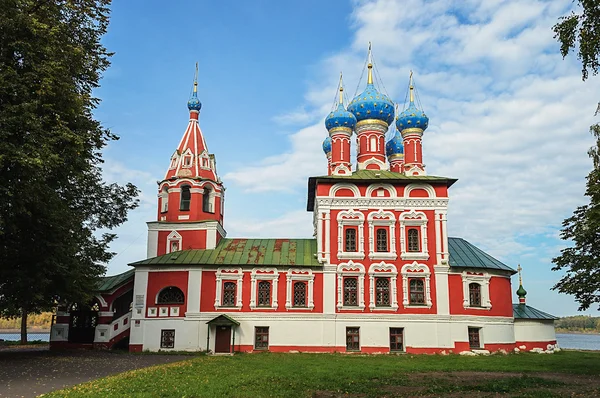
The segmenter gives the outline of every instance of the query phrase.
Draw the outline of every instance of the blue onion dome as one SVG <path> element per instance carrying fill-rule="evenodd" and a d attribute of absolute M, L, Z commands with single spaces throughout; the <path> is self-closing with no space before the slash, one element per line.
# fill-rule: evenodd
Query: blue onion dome
<path fill-rule="evenodd" d="M 202 105 L 198 98 L 197 99 L 197 94 L 195 90 L 191 97 L 189 100 L 187 104 L 189 110 L 192 111 L 198 111 L 198 113 L 201 109 Z"/>
<path fill-rule="evenodd" d="M 368 63 L 369 75 L 367 82 L 367 86 L 365 90 L 351 101 L 348 107 L 348 111 L 352 112 L 356 118 L 357 122 L 367 119 L 374 119 L 382 121 L 389 125 L 394 121 L 394 107 L 393 103 L 388 96 L 379 92 L 374 86 L 372 78 L 372 64 Z"/>
<path fill-rule="evenodd" d="M 427 130 L 429 119 L 423 111 L 417 108 L 414 102 L 414 87 L 412 81 L 412 73 L 411 71 L 410 83 L 409 87 L 410 93 L 410 102 L 408 108 L 399 114 L 397 118 L 396 123 L 397 130 L 401 132 L 404 130 L 412 128 L 417 128 L 423 131 Z"/>
<path fill-rule="evenodd" d="M 397 130 L 395 134 L 386 144 L 386 154 L 388 159 L 397 156 L 404 154 L 403 139 Z"/>
<path fill-rule="evenodd" d="M 332 149 L 332 140 L 330 136 L 327 136 L 323 142 L 322 147 L 325 154 L 327 154 L 331 153 Z"/>

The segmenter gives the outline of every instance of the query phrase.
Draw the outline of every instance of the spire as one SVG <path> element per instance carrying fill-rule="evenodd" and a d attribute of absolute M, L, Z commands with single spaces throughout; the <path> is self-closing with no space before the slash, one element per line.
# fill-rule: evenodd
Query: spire
<path fill-rule="evenodd" d="M 197 96 L 197 92 L 198 76 L 198 62 L 196 62 L 195 67 L 194 85 L 194 86 L 193 90 L 194 96 Z"/>
<path fill-rule="evenodd" d="M 524 305 L 526 301 L 525 296 L 526 298 L 527 291 L 523 288 L 522 281 L 522 273 L 521 275 L 522 268 L 519 263 L 517 269 L 519 277 L 519 287 L 516 293 L 519 298 L 519 303 L 520 305 Z"/>
<path fill-rule="evenodd" d="M 410 103 L 414 103 L 414 90 L 413 77 L 413 73 L 411 69 L 410 73 L 409 82 L 409 97 Z"/>
<path fill-rule="evenodd" d="M 196 64 L 193 87 L 193 92 L 187 104 L 190 111 L 190 119 L 198 119 L 198 114 L 202 106 L 202 105 L 197 96 L 198 73 L 198 62 Z"/>
<path fill-rule="evenodd" d="M 367 84 L 373 84 L 373 74 L 372 70 L 373 66 L 372 60 L 371 43 L 372 42 L 369 42 L 368 53 L 368 66 L 367 64 L 368 69 L 368 73 Z"/>
<path fill-rule="evenodd" d="M 339 90 L 339 105 L 342 105 L 343 107 L 343 85 L 342 72 L 340 72 Z"/>

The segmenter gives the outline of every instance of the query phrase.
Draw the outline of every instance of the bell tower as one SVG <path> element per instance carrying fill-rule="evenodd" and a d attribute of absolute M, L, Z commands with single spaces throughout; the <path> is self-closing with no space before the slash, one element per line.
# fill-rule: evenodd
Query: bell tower
<path fill-rule="evenodd" d="M 189 118 L 188 124 L 176 150 L 171 157 L 169 166 L 163 180 L 158 182 L 158 203 L 157 220 L 148 222 L 148 245 L 147 256 L 151 257 L 181 250 L 194 249 L 214 249 L 221 238 L 225 237 L 226 233 L 223 227 L 224 186 L 217 174 L 215 156 L 209 153 L 204 137 L 199 125 L 199 116 L 202 105 L 198 98 L 198 65 L 196 64 L 193 92 L 188 102 Z"/>

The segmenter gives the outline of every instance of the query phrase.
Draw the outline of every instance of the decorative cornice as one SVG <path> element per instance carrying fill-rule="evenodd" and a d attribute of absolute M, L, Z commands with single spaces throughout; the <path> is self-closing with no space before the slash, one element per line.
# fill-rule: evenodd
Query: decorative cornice
<path fill-rule="evenodd" d="M 370 126 L 368 127 L 375 126 L 379 126 L 386 129 L 384 130 L 387 131 L 389 124 L 384 121 L 376 119 L 365 119 L 358 122 L 357 121 L 356 128 L 355 128 L 358 134 L 359 129 L 365 126 Z"/>

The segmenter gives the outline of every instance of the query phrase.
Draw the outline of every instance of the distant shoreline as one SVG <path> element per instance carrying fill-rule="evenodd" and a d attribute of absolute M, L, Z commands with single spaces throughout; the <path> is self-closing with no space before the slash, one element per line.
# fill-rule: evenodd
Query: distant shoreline
<path fill-rule="evenodd" d="M 28 329 L 28 334 L 31 334 L 50 333 L 50 329 L 43 329 L 31 328 L 33 329 Z M 0 329 L 0 334 L 20 334 L 20 329 Z"/>
<path fill-rule="evenodd" d="M 560 329 L 555 329 L 555 333 L 558 334 L 568 334 L 587 335 L 600 335 L 600 333 L 597 331 L 576 331 Z"/>

